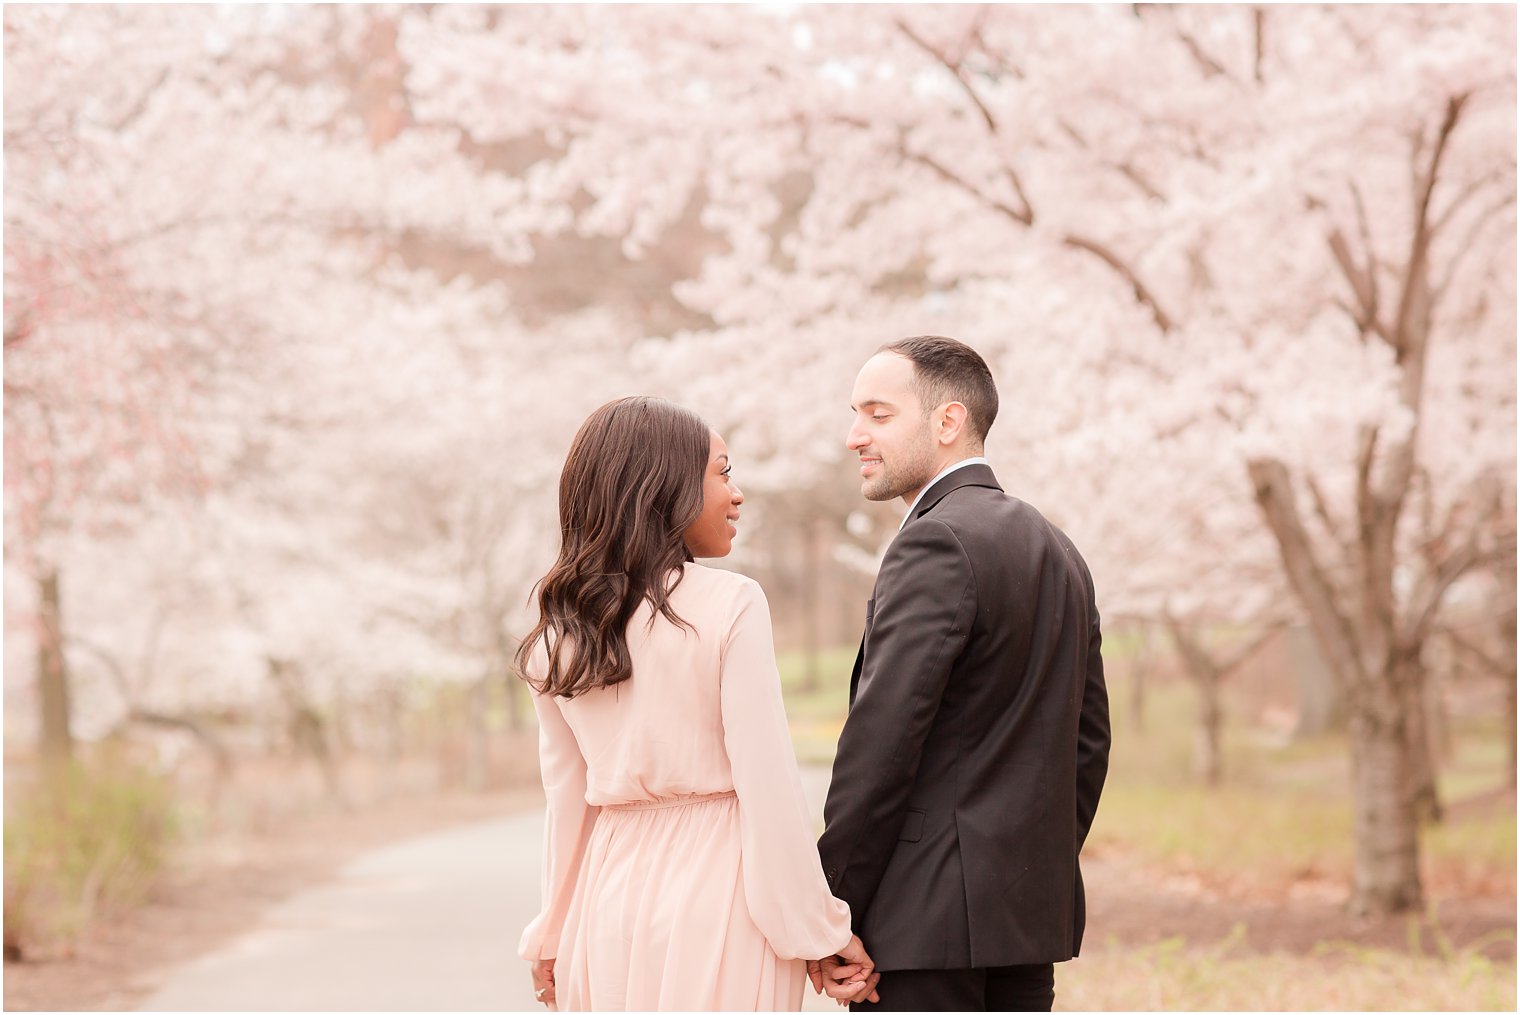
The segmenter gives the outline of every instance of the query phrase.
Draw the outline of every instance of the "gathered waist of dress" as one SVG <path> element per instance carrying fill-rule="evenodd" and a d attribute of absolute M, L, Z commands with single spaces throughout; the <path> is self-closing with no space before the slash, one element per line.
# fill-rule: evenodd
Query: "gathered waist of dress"
<path fill-rule="evenodd" d="M 677 807 L 713 802 L 724 801 L 737 798 L 734 790 L 714 793 L 680 795 L 676 796 L 602 805 L 602 810 L 623 811 L 638 811 Z"/>

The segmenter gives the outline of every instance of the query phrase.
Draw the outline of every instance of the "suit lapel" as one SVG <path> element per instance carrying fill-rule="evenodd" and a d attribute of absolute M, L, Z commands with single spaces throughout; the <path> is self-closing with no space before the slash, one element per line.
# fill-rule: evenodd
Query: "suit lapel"
<path fill-rule="evenodd" d="M 1002 490 L 989 465 L 977 464 L 957 469 L 942 478 L 926 491 L 913 510 L 913 518 L 909 522 L 921 517 L 935 506 L 947 495 L 957 489 L 970 486 L 983 487 Z"/>
<path fill-rule="evenodd" d="M 866 637 L 863 635 L 854 664 L 850 681 L 849 703 L 852 707 L 856 696 L 859 680 L 862 670 Z"/>

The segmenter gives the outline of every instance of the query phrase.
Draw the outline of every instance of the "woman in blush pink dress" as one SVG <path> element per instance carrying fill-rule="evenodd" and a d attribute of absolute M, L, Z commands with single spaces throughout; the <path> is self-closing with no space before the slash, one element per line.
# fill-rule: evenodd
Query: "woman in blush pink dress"
<path fill-rule="evenodd" d="M 543 1002 L 569 1010 L 799 1010 L 809 961 L 840 954 L 845 982 L 826 987 L 840 1001 L 874 996 L 872 964 L 852 932 L 848 907 L 830 894 L 818 858 L 782 703 L 767 602 L 758 584 L 745 576 L 697 565 L 692 559 L 728 554 L 743 497 L 731 478 L 726 445 L 694 413 L 662 400 L 636 397 L 605 404 L 585 421 L 569 452 L 560 483 L 561 554 L 538 588 L 539 622 L 522 644 L 518 666 L 535 691 L 543 781 L 548 801 L 541 912 L 523 933 L 519 954 L 532 962 L 535 994 Z"/>

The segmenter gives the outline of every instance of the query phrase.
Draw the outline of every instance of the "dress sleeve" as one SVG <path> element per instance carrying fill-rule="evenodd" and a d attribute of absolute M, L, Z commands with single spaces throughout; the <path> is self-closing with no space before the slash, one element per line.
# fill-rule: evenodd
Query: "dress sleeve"
<path fill-rule="evenodd" d="M 757 584 L 747 581 L 739 593 L 736 612 L 723 646 L 720 685 L 722 724 L 740 814 L 742 866 L 746 899 L 753 919 L 780 959 L 814 959 L 834 954 L 849 943 L 851 932 L 849 906 L 830 895 L 812 836 L 812 823 L 788 729 L 773 646 L 771 620 L 765 596 Z"/>
<path fill-rule="evenodd" d="M 587 767 L 573 733 L 563 715 L 556 697 L 533 693 L 533 701 L 538 720 L 541 774 L 547 802 L 542 868 L 542 909 L 522 934 L 518 954 L 529 961 L 554 958 L 586 848 L 599 809 L 586 803 Z"/>

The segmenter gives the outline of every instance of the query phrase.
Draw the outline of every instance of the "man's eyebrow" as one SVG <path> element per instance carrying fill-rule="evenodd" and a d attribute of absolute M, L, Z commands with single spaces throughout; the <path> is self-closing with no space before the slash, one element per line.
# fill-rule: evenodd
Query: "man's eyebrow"
<path fill-rule="evenodd" d="M 897 408 L 894 404 L 878 398 L 873 398 L 862 401 L 859 406 L 851 405 L 850 407 L 852 411 L 872 407 Z"/>

